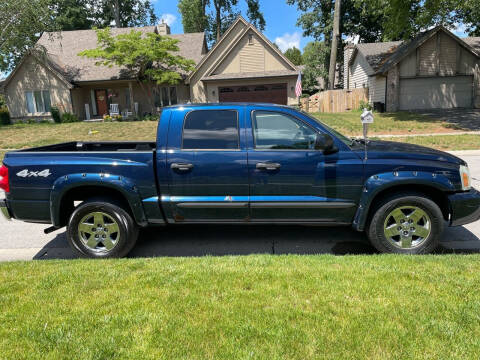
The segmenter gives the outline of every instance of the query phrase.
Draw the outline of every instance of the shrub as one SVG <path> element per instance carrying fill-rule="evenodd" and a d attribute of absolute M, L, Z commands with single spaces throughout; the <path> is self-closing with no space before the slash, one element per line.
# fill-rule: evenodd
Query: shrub
<path fill-rule="evenodd" d="M 359 110 L 361 111 L 365 110 L 363 109 L 371 110 L 373 109 L 372 105 L 366 101 L 362 100 L 360 101 Z"/>
<path fill-rule="evenodd" d="M 0 107 L 0 124 L 3 125 L 9 125 L 11 124 L 11 120 L 10 115 L 8 108 L 4 105 Z"/>
<path fill-rule="evenodd" d="M 4 107 L 5 105 L 6 107 L 6 102 L 4 96 L 0 94 L 0 108 Z"/>
<path fill-rule="evenodd" d="M 142 121 L 158 121 L 159 117 L 159 115 L 154 115 L 149 114 L 145 115 L 142 119 Z"/>
<path fill-rule="evenodd" d="M 66 112 L 62 114 L 61 118 L 61 122 L 64 123 L 70 123 L 77 122 L 79 121 L 78 117 L 74 114 Z"/>
<path fill-rule="evenodd" d="M 61 115 L 59 110 L 58 107 L 54 106 L 52 106 L 51 109 L 51 115 L 55 123 L 61 123 L 62 121 Z"/>

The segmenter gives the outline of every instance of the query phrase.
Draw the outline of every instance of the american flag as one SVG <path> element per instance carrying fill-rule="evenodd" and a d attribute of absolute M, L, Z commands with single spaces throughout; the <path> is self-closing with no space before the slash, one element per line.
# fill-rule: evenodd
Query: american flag
<path fill-rule="evenodd" d="M 301 73 L 299 72 L 296 84 L 295 91 L 296 96 L 299 97 L 302 95 L 302 86 L 301 77 Z"/>

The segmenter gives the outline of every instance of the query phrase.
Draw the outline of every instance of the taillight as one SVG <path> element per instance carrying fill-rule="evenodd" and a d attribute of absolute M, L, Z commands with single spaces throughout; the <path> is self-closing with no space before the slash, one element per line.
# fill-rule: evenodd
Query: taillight
<path fill-rule="evenodd" d="M 6 166 L 2 165 L 0 168 L 0 189 L 4 190 L 7 193 L 9 193 L 10 189 L 9 188 L 8 169 Z"/>

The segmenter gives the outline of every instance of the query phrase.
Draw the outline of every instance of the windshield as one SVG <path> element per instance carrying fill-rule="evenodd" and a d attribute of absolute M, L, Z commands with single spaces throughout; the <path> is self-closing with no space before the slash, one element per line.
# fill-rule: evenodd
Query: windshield
<path fill-rule="evenodd" d="M 301 111 L 301 113 L 311 119 L 320 124 L 333 134 L 340 140 L 346 144 L 346 145 L 351 146 L 354 140 L 351 138 L 349 138 L 335 130 L 318 119 L 303 111 Z"/>

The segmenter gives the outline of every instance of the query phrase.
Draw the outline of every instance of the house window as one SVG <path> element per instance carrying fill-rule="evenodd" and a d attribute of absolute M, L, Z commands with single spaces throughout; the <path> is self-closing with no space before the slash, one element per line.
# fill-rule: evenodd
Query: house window
<path fill-rule="evenodd" d="M 170 105 L 175 105 L 178 103 L 177 92 L 177 88 L 173 86 L 174 87 L 160 87 L 156 88 L 153 90 L 155 107 L 162 107 Z"/>
<path fill-rule="evenodd" d="M 253 45 L 254 43 L 254 38 L 252 33 L 249 33 L 248 36 L 248 43 L 249 45 Z"/>
<path fill-rule="evenodd" d="M 27 106 L 27 111 L 29 114 L 38 113 L 45 113 L 51 111 L 51 103 L 50 92 L 47 90 L 40 91 L 28 91 L 25 93 Z"/>

